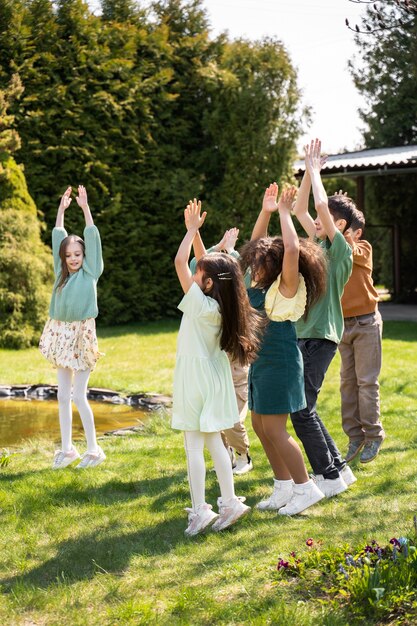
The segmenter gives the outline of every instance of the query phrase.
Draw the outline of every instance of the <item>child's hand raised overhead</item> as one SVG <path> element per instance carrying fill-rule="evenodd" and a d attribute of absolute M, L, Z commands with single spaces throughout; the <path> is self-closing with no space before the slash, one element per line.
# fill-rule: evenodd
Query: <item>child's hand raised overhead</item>
<path fill-rule="evenodd" d="M 312 140 L 310 144 L 305 146 L 305 162 L 306 168 L 310 175 L 314 172 L 320 172 L 321 168 L 323 164 L 323 159 L 328 157 L 321 157 L 321 141 L 317 139 Z"/>
<path fill-rule="evenodd" d="M 71 193 L 72 189 L 70 185 L 66 190 L 62 196 L 60 201 L 59 210 L 64 211 L 68 208 L 72 200 L 70 196 L 71 196 Z"/>
<path fill-rule="evenodd" d="M 278 210 L 277 198 L 278 194 L 278 186 L 276 182 L 270 184 L 267 188 L 264 195 L 262 206 L 262 211 L 268 213 L 272 213 Z"/>
<path fill-rule="evenodd" d="M 233 251 L 237 240 L 239 235 L 239 228 L 234 227 L 226 231 L 222 241 L 223 241 L 222 249 L 229 253 Z"/>
<path fill-rule="evenodd" d="M 283 211 L 291 212 L 292 208 L 297 192 L 297 188 L 294 186 L 289 186 L 284 188 L 279 199 L 278 204 L 278 209 L 280 212 Z"/>
<path fill-rule="evenodd" d="M 192 201 L 190 200 L 184 212 L 184 218 L 187 231 L 197 231 L 203 224 L 206 218 L 207 212 L 203 212 L 201 215 L 201 201 L 194 200 Z"/>
<path fill-rule="evenodd" d="M 89 209 L 88 202 L 87 194 L 86 190 L 84 186 L 80 185 L 79 187 L 78 185 L 78 196 L 76 196 L 76 200 L 78 205 L 83 209 L 81 210 L 85 210 Z"/>

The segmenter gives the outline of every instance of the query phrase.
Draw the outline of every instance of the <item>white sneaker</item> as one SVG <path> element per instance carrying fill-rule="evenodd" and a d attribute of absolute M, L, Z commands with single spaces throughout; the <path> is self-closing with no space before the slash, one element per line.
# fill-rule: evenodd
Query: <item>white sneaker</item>
<path fill-rule="evenodd" d="M 293 489 L 293 496 L 287 505 L 279 509 L 278 513 L 281 515 L 295 515 L 303 511 L 326 497 L 311 478 L 307 483 L 301 484 L 294 484 Z"/>
<path fill-rule="evenodd" d="M 107 457 L 99 445 L 97 453 L 91 453 L 85 452 L 82 456 L 81 462 L 76 466 L 76 469 L 82 469 L 89 468 L 97 466 L 103 462 Z"/>
<path fill-rule="evenodd" d="M 294 484 L 292 480 L 280 480 L 274 479 L 274 488 L 273 492 L 269 498 L 263 501 L 259 502 L 256 506 L 257 509 L 262 510 L 278 510 L 285 505 L 288 504 L 292 497 L 293 493 L 293 488 Z"/>
<path fill-rule="evenodd" d="M 253 469 L 253 465 L 249 454 L 243 454 L 237 453 L 236 463 L 233 469 L 233 474 L 237 475 L 241 475 L 247 473 Z"/>
<path fill-rule="evenodd" d="M 56 470 L 57 469 L 62 469 L 70 465 L 79 459 L 81 457 L 73 445 L 72 448 L 69 452 L 64 452 L 61 450 L 56 450 L 54 455 L 54 459 L 52 465 L 52 469 Z"/>
<path fill-rule="evenodd" d="M 326 479 L 323 475 L 317 474 L 313 478 L 317 486 L 323 494 L 327 497 L 331 497 L 339 494 L 347 490 L 348 486 L 342 476 L 339 474 L 338 478 L 334 479 Z"/>
<path fill-rule="evenodd" d="M 219 516 L 213 525 L 213 531 L 217 532 L 225 529 L 232 525 L 239 519 L 250 511 L 250 507 L 244 504 L 245 498 L 236 496 L 223 504 L 222 498 L 218 498 Z"/>
<path fill-rule="evenodd" d="M 212 525 L 214 521 L 218 519 L 219 515 L 212 511 L 212 506 L 206 503 L 198 506 L 196 511 L 190 508 L 185 509 L 188 513 L 188 526 L 184 532 L 187 537 L 194 536 L 202 532 Z"/>
<path fill-rule="evenodd" d="M 353 473 L 350 467 L 346 464 L 342 471 L 341 470 L 340 475 L 343 479 L 348 487 L 358 480 L 357 479 L 356 477 Z"/>

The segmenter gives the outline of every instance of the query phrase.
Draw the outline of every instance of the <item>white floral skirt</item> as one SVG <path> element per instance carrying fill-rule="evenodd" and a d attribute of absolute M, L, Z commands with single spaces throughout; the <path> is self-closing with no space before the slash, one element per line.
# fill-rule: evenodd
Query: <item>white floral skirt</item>
<path fill-rule="evenodd" d="M 55 320 L 49 318 L 45 325 L 40 341 L 39 348 L 43 356 L 56 367 L 64 368 L 68 368 L 76 371 L 89 369 L 92 371 L 102 353 L 99 352 L 94 318 L 90 318 L 80 321 L 67 322 Z"/>

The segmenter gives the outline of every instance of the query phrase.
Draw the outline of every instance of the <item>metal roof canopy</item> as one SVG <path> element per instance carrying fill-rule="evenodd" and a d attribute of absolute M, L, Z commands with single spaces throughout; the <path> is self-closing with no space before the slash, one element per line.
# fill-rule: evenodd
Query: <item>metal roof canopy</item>
<path fill-rule="evenodd" d="M 326 164 L 322 167 L 321 174 L 323 178 L 342 175 L 351 177 L 368 176 L 374 176 L 417 172 L 417 145 L 364 150 L 336 155 L 329 155 Z M 302 176 L 305 170 L 305 165 L 304 160 L 298 160 L 294 164 L 295 175 L 298 177 Z"/>
<path fill-rule="evenodd" d="M 359 209 L 365 212 L 365 178 L 371 176 L 378 176 L 413 173 L 417 173 L 417 145 L 371 149 L 335 155 L 329 155 L 327 161 L 321 170 L 322 179 L 338 176 L 356 178 L 357 195 L 356 202 Z M 384 226 L 391 229 L 392 235 L 394 297 L 400 295 L 401 285 L 401 269 L 400 265 L 401 249 L 400 225 L 397 223 L 384 225 Z M 302 177 L 305 171 L 305 160 L 299 160 L 294 163 L 294 172 L 296 177 Z"/>

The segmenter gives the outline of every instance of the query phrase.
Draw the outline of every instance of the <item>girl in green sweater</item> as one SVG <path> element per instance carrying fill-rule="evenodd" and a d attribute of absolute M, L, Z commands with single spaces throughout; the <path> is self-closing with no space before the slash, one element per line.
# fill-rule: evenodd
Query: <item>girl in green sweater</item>
<path fill-rule="evenodd" d="M 100 236 L 92 217 L 88 204 L 87 194 L 84 186 L 79 186 L 76 200 L 83 212 L 85 219 L 84 240 L 75 235 L 68 235 L 64 227 L 64 215 L 71 202 L 71 187 L 67 188 L 61 199 L 54 228 L 52 234 L 52 244 L 55 280 L 48 317 L 40 342 L 40 352 L 57 368 L 59 415 L 62 444 L 61 449 L 56 451 L 52 466 L 53 470 L 64 468 L 78 460 L 80 456 L 72 443 L 72 415 L 71 394 L 80 414 L 87 440 L 87 449 L 76 469 L 97 466 L 106 459 L 105 454 L 97 443 L 93 414 L 87 399 L 87 388 L 89 377 L 100 355 L 98 348 L 95 326 L 95 319 L 98 313 L 96 285 L 103 270 L 103 263 Z"/>

